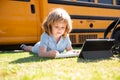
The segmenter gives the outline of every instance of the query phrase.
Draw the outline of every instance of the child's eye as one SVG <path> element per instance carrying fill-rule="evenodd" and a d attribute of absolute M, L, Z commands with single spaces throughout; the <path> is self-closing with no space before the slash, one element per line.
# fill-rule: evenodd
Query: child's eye
<path fill-rule="evenodd" d="M 55 28 L 58 28 L 58 26 L 55 26 Z"/>
<path fill-rule="evenodd" d="M 62 27 L 62 29 L 65 29 L 65 27 Z"/>

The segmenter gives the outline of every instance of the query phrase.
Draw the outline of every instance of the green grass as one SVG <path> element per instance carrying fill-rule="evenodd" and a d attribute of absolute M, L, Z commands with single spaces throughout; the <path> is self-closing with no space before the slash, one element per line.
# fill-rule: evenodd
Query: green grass
<path fill-rule="evenodd" d="M 46 58 L 40 58 L 36 55 L 34 55 L 28 52 L 14 51 L 1 51 L 0 54 L 0 80 L 120 80 L 120 57 L 113 58 L 109 59 L 91 60 L 78 59 L 77 57 L 71 58 L 52 59 Z"/>

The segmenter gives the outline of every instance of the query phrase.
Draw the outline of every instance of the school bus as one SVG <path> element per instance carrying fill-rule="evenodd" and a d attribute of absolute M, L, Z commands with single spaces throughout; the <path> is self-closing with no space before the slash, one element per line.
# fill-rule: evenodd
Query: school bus
<path fill-rule="evenodd" d="M 40 35 L 41 35 L 43 31 L 41 27 L 41 25 L 43 21 L 50 11 L 55 8 L 64 8 L 70 15 L 72 19 L 73 29 L 71 33 L 70 34 L 70 38 L 72 42 L 72 44 L 81 44 L 83 43 L 85 39 L 92 39 L 103 38 L 103 35 L 106 28 L 113 22 L 120 17 L 120 0 L 1 0 L 0 3 L 0 45 L 4 45 L 21 44 L 23 43 L 28 44 L 35 43 L 40 40 Z"/>

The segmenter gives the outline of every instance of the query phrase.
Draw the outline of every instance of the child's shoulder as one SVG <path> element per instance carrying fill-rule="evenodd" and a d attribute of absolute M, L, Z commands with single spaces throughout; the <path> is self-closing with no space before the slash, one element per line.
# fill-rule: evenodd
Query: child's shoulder
<path fill-rule="evenodd" d="M 68 33 L 67 36 L 64 38 L 62 39 L 67 40 L 70 38 Z"/>
<path fill-rule="evenodd" d="M 50 36 L 45 32 L 43 32 L 41 36 Z"/>
<path fill-rule="evenodd" d="M 43 32 L 41 36 L 42 38 L 46 38 L 50 36 L 45 32 Z"/>
<path fill-rule="evenodd" d="M 69 38 L 69 34 L 67 34 L 66 38 Z"/>

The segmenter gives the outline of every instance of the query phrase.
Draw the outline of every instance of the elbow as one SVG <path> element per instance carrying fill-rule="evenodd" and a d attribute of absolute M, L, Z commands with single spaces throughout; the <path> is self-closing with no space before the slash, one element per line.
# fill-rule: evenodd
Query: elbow
<path fill-rule="evenodd" d="M 45 57 L 49 57 L 48 54 L 47 54 L 43 52 L 39 52 L 38 55 L 40 58 Z"/>
<path fill-rule="evenodd" d="M 44 57 L 43 54 L 44 53 L 39 52 L 38 55 L 40 57 Z"/>
<path fill-rule="evenodd" d="M 53 51 L 45 52 L 39 52 L 38 55 L 39 57 L 43 57 L 54 58 L 57 56 L 55 55 L 59 53 L 59 52 L 55 50 L 51 50 Z"/>

